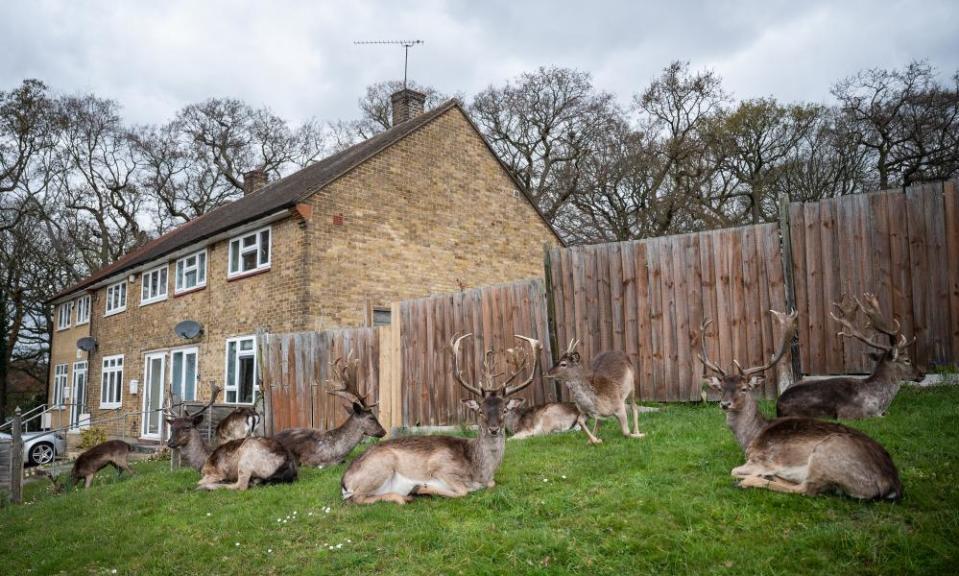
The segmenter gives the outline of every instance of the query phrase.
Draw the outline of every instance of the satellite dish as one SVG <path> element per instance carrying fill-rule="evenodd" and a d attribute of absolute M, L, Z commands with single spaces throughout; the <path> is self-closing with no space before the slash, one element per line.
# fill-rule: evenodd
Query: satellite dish
<path fill-rule="evenodd" d="M 77 342 L 77 348 L 83 351 L 90 352 L 95 351 L 96 347 L 96 340 L 92 337 L 82 337 Z"/>
<path fill-rule="evenodd" d="M 174 330 L 177 336 L 184 339 L 191 339 L 195 338 L 203 333 L 202 327 L 198 322 L 191 320 L 185 320 L 180 322 L 175 326 Z"/>

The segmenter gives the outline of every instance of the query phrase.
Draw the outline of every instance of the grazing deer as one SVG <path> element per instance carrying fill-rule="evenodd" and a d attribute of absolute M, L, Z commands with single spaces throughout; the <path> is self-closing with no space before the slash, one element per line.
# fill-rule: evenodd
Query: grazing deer
<path fill-rule="evenodd" d="M 845 297 L 842 303 L 834 303 L 837 312 L 830 312 L 831 317 L 843 326 L 840 336 L 856 339 L 877 350 L 878 354 L 869 354 L 877 362 L 872 372 L 867 378 L 837 377 L 814 381 L 801 381 L 781 394 L 777 402 L 777 415 L 853 419 L 883 416 L 898 392 L 903 380 L 922 380 L 923 371 L 912 363 L 906 350 L 915 340 L 907 341 L 900 331 L 900 323 L 895 320 L 890 321 L 881 314 L 878 300 L 874 295 L 866 293 L 861 301 L 856 297 L 850 304 Z M 854 324 L 857 309 L 867 317 L 866 325 L 861 328 Z M 870 328 L 879 333 L 875 338 L 868 338 L 864 332 Z M 884 337 L 888 343 L 880 342 Z"/>
<path fill-rule="evenodd" d="M 491 350 L 484 356 L 484 370 L 479 387 L 468 383 L 462 375 L 459 358 L 460 345 L 471 333 L 451 340 L 454 379 L 465 389 L 477 396 L 481 400 L 464 400 L 463 404 L 478 415 L 479 436 L 471 439 L 448 436 L 411 436 L 384 441 L 373 446 L 350 464 L 341 481 L 342 495 L 345 500 L 360 504 L 369 504 L 382 501 L 404 504 L 412 500 L 412 495 L 432 495 L 452 498 L 465 496 L 470 492 L 495 486 L 494 476 L 502 461 L 505 450 L 504 421 L 508 414 L 523 404 L 524 399 L 508 397 L 527 387 L 533 380 L 539 364 L 540 341 L 519 335 L 514 337 L 529 343 L 531 354 L 522 354 L 514 348 L 506 351 L 512 358 L 512 365 L 518 368 L 499 385 L 495 384 L 495 353 Z M 528 378 L 519 384 L 511 385 L 528 363 L 531 355 L 534 360 Z"/>
<path fill-rule="evenodd" d="M 276 483 L 290 483 L 297 479 L 297 468 L 295 459 L 289 451 L 273 438 L 249 437 L 230 441 L 216 448 L 207 459 L 201 470 L 202 477 L 198 483 L 198 490 L 228 489 L 244 491 L 253 483 L 271 484 Z"/>
<path fill-rule="evenodd" d="M 706 368 L 719 376 L 708 377 L 708 385 L 721 393 L 720 406 L 726 414 L 726 422 L 746 456 L 746 463 L 732 470 L 731 475 L 739 479 L 739 486 L 745 488 L 763 488 L 780 492 L 804 494 L 811 496 L 833 491 L 837 491 L 858 499 L 899 499 L 902 495 L 901 483 L 895 466 L 886 450 L 878 443 L 860 431 L 835 423 L 808 418 L 780 418 L 770 421 L 763 416 L 751 391 L 761 381 L 760 374 L 781 360 L 796 330 L 795 313 L 776 354 L 766 365 L 744 369 L 735 361 L 736 372 L 729 373 L 707 359 L 704 334 L 711 321 L 703 322 L 701 360 Z"/>
<path fill-rule="evenodd" d="M 340 426 L 333 430 L 325 432 L 310 428 L 291 428 L 278 433 L 273 437 L 292 453 L 300 466 L 323 466 L 340 463 L 365 436 L 380 438 L 386 435 L 386 431 L 382 427 L 372 410 L 377 404 L 367 404 L 366 399 L 359 395 L 357 387 L 357 370 L 358 360 L 349 356 L 344 364 L 342 357 L 330 363 L 332 376 L 328 392 L 347 400 L 345 407 L 350 417 Z"/>
<path fill-rule="evenodd" d="M 530 437 L 568 431 L 577 427 L 580 417 L 580 413 L 575 403 L 571 402 L 551 402 L 542 405 L 527 407 L 509 413 L 505 421 L 506 429 L 512 434 L 511 439 L 522 439 Z"/>
<path fill-rule="evenodd" d="M 195 413 L 191 414 L 185 411 L 183 416 L 176 416 L 168 406 L 164 408 L 165 420 L 170 428 L 167 446 L 172 449 L 178 449 L 186 458 L 189 465 L 197 471 L 201 470 L 214 449 L 207 444 L 200 432 L 199 427 L 203 420 L 203 415 L 214 403 L 220 390 L 215 384 L 211 391 L 211 397 L 209 403 Z"/>
<path fill-rule="evenodd" d="M 576 338 L 569 342 L 567 350 L 546 374 L 546 378 L 555 379 L 563 383 L 570 391 L 572 398 L 580 413 L 578 423 L 588 437 L 591 444 L 597 444 L 603 441 L 596 436 L 601 418 L 612 416 L 618 418 L 623 436 L 634 438 L 643 438 L 645 434 L 639 432 L 638 421 L 638 408 L 635 401 L 634 386 L 634 370 L 626 355 L 619 351 L 609 351 L 601 353 L 594 358 L 589 371 L 582 366 L 580 354 L 575 350 L 579 342 Z M 633 430 L 630 434 L 626 402 L 632 396 Z M 589 416 L 595 419 L 594 428 L 592 432 L 586 427 L 586 420 Z"/>
<path fill-rule="evenodd" d="M 133 449 L 131 445 L 119 440 L 109 440 L 96 445 L 82 453 L 75 462 L 71 472 L 71 481 L 75 484 L 84 478 L 84 487 L 89 488 L 97 472 L 107 466 L 112 465 L 120 475 L 124 471 L 130 474 L 135 474 L 128 463 L 128 458 Z"/>

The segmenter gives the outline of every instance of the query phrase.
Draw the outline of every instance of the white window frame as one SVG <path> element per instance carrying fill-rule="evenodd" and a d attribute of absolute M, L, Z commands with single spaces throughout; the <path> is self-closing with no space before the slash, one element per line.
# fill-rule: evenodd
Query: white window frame
<path fill-rule="evenodd" d="M 70 328 L 74 305 L 74 301 L 72 301 L 62 303 L 57 306 L 57 330 L 60 331 Z"/>
<path fill-rule="evenodd" d="M 168 296 L 169 274 L 169 266 L 165 264 L 144 272 L 140 275 L 141 287 L 141 295 L 140 306 L 146 305 L 166 300 Z M 155 283 L 157 288 L 155 297 L 144 294 L 147 290 L 151 291 Z"/>
<path fill-rule="evenodd" d="M 208 255 L 206 249 L 202 249 L 177 260 L 174 266 L 174 279 L 175 287 L 174 294 L 185 293 L 205 287 L 207 282 L 207 277 Z M 191 286 L 184 286 L 187 273 L 192 271 L 196 272 L 197 281 L 195 285 Z M 187 264 L 187 260 L 191 258 L 195 258 L 195 262 L 192 266 Z M 200 264 L 202 255 L 202 267 Z"/>
<path fill-rule="evenodd" d="M 86 295 L 76 299 L 76 325 L 78 326 L 90 323 L 91 303 L 91 295 Z"/>
<path fill-rule="evenodd" d="M 55 365 L 52 406 L 62 409 L 65 405 L 64 402 L 65 398 L 64 396 L 68 378 L 68 364 L 59 364 Z"/>
<path fill-rule="evenodd" d="M 262 271 L 270 268 L 272 257 L 272 230 L 270 225 L 259 229 L 236 236 L 230 239 L 229 243 L 227 268 L 228 272 L 227 278 L 240 277 Z M 243 255 L 255 251 L 257 258 L 257 264 L 253 269 L 242 270 L 242 265 Z M 264 231 L 268 233 L 267 250 L 267 257 L 265 262 L 260 260 L 261 242 L 261 235 Z M 251 246 L 243 247 L 243 240 L 251 236 L 255 236 L 255 243 Z M 234 253 L 237 254 L 237 269 L 233 270 Z"/>
<path fill-rule="evenodd" d="M 118 355 L 104 356 L 102 360 L 101 367 L 100 409 L 111 409 L 120 408 L 122 404 L 124 359 L 124 355 L 120 354 Z M 107 397 L 110 392 L 114 393 L 112 397 Z"/>
<path fill-rule="evenodd" d="M 122 280 L 122 281 L 109 285 L 106 291 L 105 316 L 110 316 L 125 311 L 127 304 L 128 290 L 126 284 L 127 284 L 126 280 Z M 122 299 L 122 304 L 111 307 L 116 291 L 121 289 L 122 286 L 120 299 Z"/>
<path fill-rule="evenodd" d="M 170 369 L 169 367 L 171 391 L 178 396 L 180 401 L 196 401 L 200 381 L 199 372 L 199 352 L 198 347 L 185 347 L 171 350 L 170 355 Z M 195 357 L 194 384 L 194 393 L 192 398 L 186 398 L 184 391 L 185 386 L 186 366 L 185 360 L 186 356 L 191 354 Z M 179 389 L 173 388 L 173 383 L 175 376 L 174 370 L 175 364 L 174 357 L 179 354 L 182 354 L 180 380 Z"/>
<path fill-rule="evenodd" d="M 225 350 L 224 381 L 224 403 L 239 405 L 251 405 L 256 403 L 259 389 L 258 382 L 259 367 L 257 354 L 256 335 L 249 335 L 230 338 L 226 339 Z M 236 344 L 236 355 L 234 359 L 234 377 L 239 375 L 240 359 L 252 356 L 253 360 L 253 382 L 251 402 L 247 403 L 238 401 L 239 389 L 237 381 L 231 382 L 229 377 L 230 371 L 230 355 L 229 350 L 231 342 Z M 252 341 L 253 345 L 252 350 L 248 351 L 241 351 L 240 346 L 243 341 Z M 230 401 L 231 392 L 233 395 L 233 401 Z"/>

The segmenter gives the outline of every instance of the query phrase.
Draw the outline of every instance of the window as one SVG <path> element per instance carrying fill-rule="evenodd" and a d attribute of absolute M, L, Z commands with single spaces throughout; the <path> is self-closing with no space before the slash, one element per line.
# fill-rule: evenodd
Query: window
<path fill-rule="evenodd" d="M 76 301 L 76 324 L 79 325 L 85 324 L 90 321 L 91 297 L 88 295 L 80 298 Z"/>
<path fill-rule="evenodd" d="M 144 305 L 160 301 L 165 300 L 167 296 L 168 265 L 163 266 L 144 272 L 141 279 L 141 305 Z"/>
<path fill-rule="evenodd" d="M 64 407 L 64 396 L 68 375 L 68 364 L 59 364 L 55 366 L 55 371 L 53 395 L 52 404 L 57 407 Z"/>
<path fill-rule="evenodd" d="M 206 258 L 207 256 L 206 249 L 177 260 L 176 264 L 175 281 L 175 293 L 183 292 L 202 287 L 206 285 Z"/>
<path fill-rule="evenodd" d="M 112 285 L 107 288 L 106 307 L 106 316 L 124 311 L 126 308 L 126 294 L 127 290 L 126 281 L 122 281 Z"/>
<path fill-rule="evenodd" d="M 268 268 L 270 264 L 270 228 L 266 228 L 230 240 L 229 248 L 229 257 L 228 278 Z"/>
<path fill-rule="evenodd" d="M 255 381 L 256 375 L 256 360 L 255 339 L 254 335 L 249 337 L 232 338 L 227 340 L 226 360 L 225 397 L 227 403 L 246 404 L 252 404 L 256 397 Z"/>
<path fill-rule="evenodd" d="M 196 388 L 198 377 L 197 362 L 198 352 L 197 348 L 190 348 L 188 349 L 176 350 L 172 352 L 172 368 L 171 372 L 172 384 L 172 392 L 182 401 L 196 401 Z"/>
<path fill-rule="evenodd" d="M 82 361 L 74 363 L 73 368 L 73 387 L 72 398 L 71 425 L 77 427 L 80 422 L 80 414 L 87 414 L 86 398 L 87 368 L 87 362 Z"/>
<path fill-rule="evenodd" d="M 74 302 L 72 301 L 58 305 L 57 324 L 57 330 L 63 330 L 69 328 L 71 323 L 71 319 Z"/>
<path fill-rule="evenodd" d="M 121 402 L 123 379 L 123 365 L 124 359 L 123 355 L 116 355 L 114 356 L 108 356 L 103 358 L 101 378 L 100 405 L 100 409 L 120 408 Z"/>
<path fill-rule="evenodd" d="M 391 310 L 388 308 L 373 307 L 372 312 L 372 326 L 387 326 L 391 325 Z"/>

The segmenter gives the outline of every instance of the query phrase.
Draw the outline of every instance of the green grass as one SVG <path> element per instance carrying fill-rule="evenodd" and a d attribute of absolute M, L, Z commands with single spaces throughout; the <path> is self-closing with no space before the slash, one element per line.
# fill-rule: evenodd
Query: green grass
<path fill-rule="evenodd" d="M 171 473 L 163 461 L 139 464 L 135 478 L 117 480 L 112 472 L 104 471 L 90 490 L 58 496 L 47 494 L 44 484 L 30 485 L 31 504 L 0 509 L 0 574 L 185 574 L 319 574 L 332 573 L 435 574 L 547 573 L 600 574 L 955 574 L 959 565 L 959 388 L 903 389 L 886 418 L 854 423 L 885 445 L 899 466 L 907 494 L 901 503 L 860 503 L 840 497 L 811 498 L 736 488 L 727 473 L 743 459 L 716 406 L 671 406 L 642 418 L 645 440 L 627 440 L 617 436 L 613 422 L 603 425 L 604 445 L 592 447 L 577 433 L 510 443 L 495 488 L 457 500 L 421 499 L 405 507 L 382 504 L 366 507 L 344 505 L 339 499 L 339 480 L 344 467 L 303 471 L 296 485 L 255 488 L 245 493 L 194 491 L 197 474 L 189 469 Z"/>

